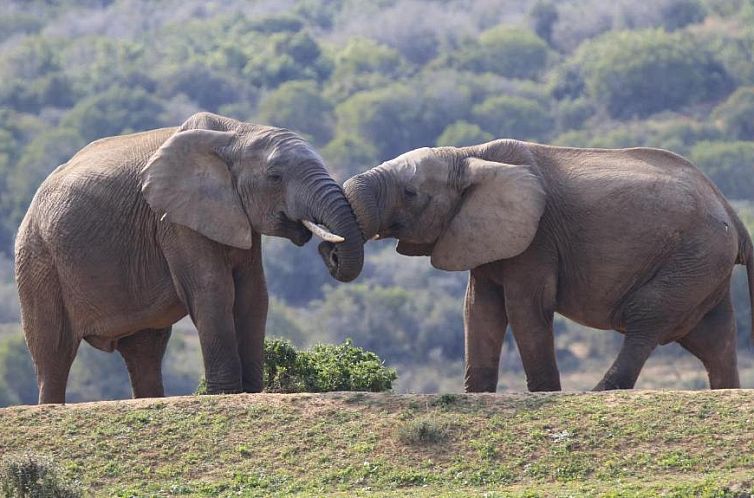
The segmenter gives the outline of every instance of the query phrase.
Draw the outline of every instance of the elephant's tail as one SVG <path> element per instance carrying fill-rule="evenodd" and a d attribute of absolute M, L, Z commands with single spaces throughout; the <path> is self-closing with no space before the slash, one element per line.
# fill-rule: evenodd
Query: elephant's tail
<path fill-rule="evenodd" d="M 754 249 L 752 249 L 751 238 L 749 238 L 749 256 L 746 261 L 746 272 L 749 277 L 749 302 L 751 313 L 751 341 L 754 345 Z"/>
<path fill-rule="evenodd" d="M 737 262 L 746 266 L 748 281 L 748 288 L 750 300 L 751 324 L 751 331 L 752 345 L 754 345 L 754 249 L 751 238 L 745 226 L 738 219 L 737 221 L 741 226 L 739 232 L 740 241 L 739 258 Z"/>
<path fill-rule="evenodd" d="M 728 205 L 728 211 L 734 224 L 735 229 L 738 235 L 739 245 L 738 256 L 736 262 L 738 264 L 745 265 L 747 273 L 751 315 L 751 334 L 752 346 L 754 346 L 754 246 L 750 235 L 747 228 L 732 208 Z"/>

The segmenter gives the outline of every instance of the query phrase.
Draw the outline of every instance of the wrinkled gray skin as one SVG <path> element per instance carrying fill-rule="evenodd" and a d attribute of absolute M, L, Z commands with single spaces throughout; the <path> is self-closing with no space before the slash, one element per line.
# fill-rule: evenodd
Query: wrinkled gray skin
<path fill-rule="evenodd" d="M 330 272 L 337 280 L 348 281 L 359 275 L 364 257 L 360 230 L 343 193 L 309 145 L 288 130 L 249 124 L 203 112 L 190 117 L 182 126 L 99 140 L 90 144 L 53 172 L 40 186 L 19 229 L 16 244 L 16 275 L 21 301 L 23 330 L 37 370 L 40 403 L 64 403 L 67 377 L 81 339 L 104 351 L 119 350 L 127 365 L 135 397 L 162 396 L 161 362 L 173 323 L 189 313 L 198 330 L 209 393 L 257 392 L 262 389 L 263 345 L 268 299 L 261 259 L 260 234 L 285 237 L 302 246 L 312 235 L 300 222 L 306 218 L 347 239 L 337 246 Z"/>
<path fill-rule="evenodd" d="M 511 324 L 531 392 L 561 389 L 554 349 L 552 327 L 554 311 L 589 327 L 618 330 L 625 335 L 621 352 L 596 389 L 632 388 L 646 359 L 657 345 L 676 341 L 699 358 L 707 369 L 711 388 L 739 388 L 736 360 L 735 322 L 728 288 L 734 264 L 747 264 L 750 293 L 754 292 L 754 258 L 749 234 L 719 191 L 699 170 L 678 155 L 662 150 L 642 148 L 611 150 L 564 148 L 501 139 L 483 145 L 460 148 L 425 148 L 412 151 L 346 181 L 345 192 L 359 220 L 365 240 L 376 236 L 398 238 L 397 252 L 409 255 L 430 255 L 433 266 L 448 270 L 470 270 L 465 306 L 466 391 L 495 391 L 500 354 L 507 324 Z"/>

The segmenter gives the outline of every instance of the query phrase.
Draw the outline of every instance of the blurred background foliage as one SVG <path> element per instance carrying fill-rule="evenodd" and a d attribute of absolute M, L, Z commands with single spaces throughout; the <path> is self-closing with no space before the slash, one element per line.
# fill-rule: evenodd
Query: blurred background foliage
<path fill-rule="evenodd" d="M 35 376 L 18 327 L 18 307 L 11 265 L 14 232 L 40 180 L 86 143 L 100 137 L 177 124 L 196 111 L 207 110 L 241 119 L 292 128 L 316 144 L 339 181 L 415 147 L 480 143 L 501 136 L 572 146 L 603 147 L 653 146 L 666 148 L 690 158 L 731 198 L 751 229 L 754 225 L 754 0 L 657 0 L 653 2 L 585 0 L 441 0 L 261 0 L 255 1 L 149 0 L 5 0 L 0 19 L 0 405 L 35 402 Z M 368 245 L 364 273 L 355 284 L 339 285 L 326 274 L 312 244 L 300 250 L 285 240 L 267 238 L 264 243 L 266 269 L 272 300 L 267 335 L 287 338 L 300 347 L 352 338 L 355 345 L 374 351 L 399 373 L 398 391 L 460 391 L 462 383 L 462 303 L 466 274 L 432 270 L 425 258 L 399 257 L 388 240 Z M 558 317 L 555 324 L 559 364 L 566 389 L 591 388 L 611 363 L 621 339 L 615 332 L 595 332 Z M 121 359 L 82 345 L 69 381 L 70 400 L 122 398 L 131 394 Z M 707 380 L 701 364 L 674 345 L 656 350 L 640 379 L 639 387 L 704 388 Z M 201 370 L 196 333 L 186 319 L 176 326 L 165 363 L 166 390 L 172 394 L 194 392 Z M 750 352 L 748 298 L 741 272 L 734 279 L 743 384 L 754 387 L 754 363 Z M 503 356 L 501 389 L 524 389 L 525 383 L 513 340 L 508 337 Z"/>

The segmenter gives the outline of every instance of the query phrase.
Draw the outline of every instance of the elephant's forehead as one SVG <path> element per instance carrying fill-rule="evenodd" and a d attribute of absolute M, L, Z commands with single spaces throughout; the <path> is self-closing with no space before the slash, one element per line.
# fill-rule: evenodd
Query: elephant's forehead
<path fill-rule="evenodd" d="M 402 182 L 409 182 L 417 184 L 444 178 L 447 176 L 447 164 L 432 154 L 430 149 L 426 148 L 422 148 L 405 153 L 390 161 L 384 163 L 384 166 L 395 172 Z"/>

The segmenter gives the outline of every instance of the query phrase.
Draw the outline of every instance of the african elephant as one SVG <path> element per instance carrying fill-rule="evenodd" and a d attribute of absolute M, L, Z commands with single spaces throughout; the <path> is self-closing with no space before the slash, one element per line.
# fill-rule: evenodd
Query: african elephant
<path fill-rule="evenodd" d="M 397 237 L 397 252 L 407 255 L 430 255 L 433 266 L 446 270 L 470 270 L 465 303 L 466 391 L 495 391 L 501 349 L 507 325 L 511 325 L 531 391 L 560 390 L 552 333 L 554 311 L 582 324 L 599 329 L 616 329 L 625 335 L 619 355 L 595 389 L 632 388 L 646 359 L 657 345 L 676 341 L 699 358 L 707 369 L 711 388 L 738 388 L 735 324 L 728 286 L 734 264 L 746 264 L 750 294 L 754 293 L 754 257 L 750 236 L 720 191 L 696 168 L 680 156 L 660 149 L 636 148 L 615 150 L 556 147 L 503 139 L 475 146 L 428 148 L 413 150 L 348 180 L 343 188 L 363 230 L 363 239 Z M 333 246 L 328 244 L 320 250 L 326 260 Z"/>
<path fill-rule="evenodd" d="M 209 393 L 257 392 L 262 389 L 263 343 L 268 300 L 261 258 L 260 234 L 286 237 L 299 246 L 309 241 L 312 231 L 338 245 L 329 270 L 338 281 L 351 281 L 361 272 L 364 248 L 358 224 L 340 186 L 331 178 L 318 154 L 303 140 L 288 130 L 247 123 L 208 113 L 198 113 L 177 128 L 166 128 L 94 141 L 53 172 L 40 186 L 19 229 L 15 246 L 17 282 L 20 296 L 24 334 L 37 370 L 40 403 L 64 403 L 68 372 L 82 338 L 101 351 L 119 350 L 127 365 L 135 397 L 163 396 L 161 364 L 172 324 L 188 313 L 198 330 Z"/>

